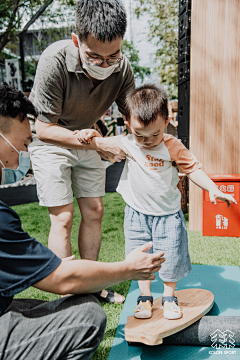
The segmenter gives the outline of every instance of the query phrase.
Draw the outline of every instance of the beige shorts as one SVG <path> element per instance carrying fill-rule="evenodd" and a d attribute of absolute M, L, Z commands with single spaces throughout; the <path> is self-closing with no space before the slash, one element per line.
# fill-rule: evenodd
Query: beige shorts
<path fill-rule="evenodd" d="M 65 205 L 73 202 L 73 195 L 77 198 L 96 197 L 102 197 L 105 193 L 105 170 L 100 157 L 95 150 L 76 150 L 66 149 L 52 145 L 42 145 L 40 146 L 30 146 L 29 149 L 31 156 L 32 165 L 37 185 L 37 190 L 39 201 L 39 205 L 50 207 Z"/>

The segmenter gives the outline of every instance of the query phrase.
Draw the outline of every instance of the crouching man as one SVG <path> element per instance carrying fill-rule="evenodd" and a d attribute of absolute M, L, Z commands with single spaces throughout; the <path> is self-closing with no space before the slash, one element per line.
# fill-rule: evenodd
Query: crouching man
<path fill-rule="evenodd" d="M 50 250 L 38 242 L 22 229 L 19 215 L 0 200 L 0 358 L 6 360 L 29 360 L 90 359 L 103 338 L 106 322 L 106 316 L 96 298 L 89 294 L 126 280 L 133 279 L 137 280 L 154 279 L 153 273 L 157 272 L 164 261 L 163 253 L 146 254 L 147 250 L 152 247 L 150 243 L 131 252 L 124 261 L 112 263 L 105 263 L 88 260 L 74 260 L 68 259 L 62 260 Z M 13 89 L 7 85 L 1 85 L 0 90 L 0 184 L 6 184 L 13 183 L 24 177 L 29 168 L 30 162 L 28 148 L 32 138 L 28 117 L 37 118 L 37 110 L 21 91 Z M 34 299 L 13 299 L 14 295 L 26 289 L 31 286 L 56 294 L 76 294 L 51 301 L 46 301 Z"/>

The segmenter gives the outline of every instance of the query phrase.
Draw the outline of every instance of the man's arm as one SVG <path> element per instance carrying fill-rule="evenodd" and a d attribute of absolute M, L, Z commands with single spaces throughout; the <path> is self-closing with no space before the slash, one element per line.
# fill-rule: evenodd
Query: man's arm
<path fill-rule="evenodd" d="M 128 255 L 124 261 L 112 263 L 106 263 L 87 260 L 82 260 L 62 261 L 60 265 L 48 276 L 34 285 L 37 288 L 46 291 L 63 295 L 66 294 L 72 294 L 91 293 L 96 292 L 120 282 L 132 279 L 135 280 L 151 280 L 155 279 L 154 273 L 158 271 L 165 260 L 162 256 L 165 253 L 161 252 L 153 254 L 146 253 L 152 246 L 151 242 L 134 250 Z"/>
<path fill-rule="evenodd" d="M 100 152 L 107 157 L 119 162 L 126 157 L 125 153 L 122 149 L 121 141 L 122 135 L 107 138 L 97 137 L 93 138 L 90 144 L 85 144 L 79 141 L 77 135 L 73 135 L 73 131 L 67 129 L 57 125 L 57 123 L 46 123 L 37 119 L 35 123 L 36 133 L 39 139 L 42 141 L 69 149 L 84 150 L 95 150 Z"/>
<path fill-rule="evenodd" d="M 35 122 L 35 125 L 36 133 L 39 139 L 44 142 L 63 147 L 70 149 L 79 149 L 86 150 L 88 147 L 84 144 L 79 142 L 77 136 L 74 136 L 72 131 L 57 125 L 57 123 L 46 123 L 37 119 Z"/>
<path fill-rule="evenodd" d="M 199 169 L 191 173 L 187 174 L 188 178 L 198 186 L 203 189 L 209 192 L 210 202 L 216 204 L 216 198 L 226 202 L 229 208 L 231 203 L 237 204 L 236 200 L 230 195 L 222 193 L 218 188 L 216 184 L 211 180 L 203 170 Z"/>

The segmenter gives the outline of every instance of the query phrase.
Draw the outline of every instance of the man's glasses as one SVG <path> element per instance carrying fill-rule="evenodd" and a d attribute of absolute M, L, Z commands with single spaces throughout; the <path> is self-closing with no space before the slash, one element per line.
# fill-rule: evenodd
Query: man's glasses
<path fill-rule="evenodd" d="M 79 38 L 77 35 L 79 50 L 80 51 L 84 61 L 89 65 L 95 66 L 99 66 L 102 65 L 105 60 L 104 59 L 94 58 L 86 58 L 84 50 L 81 50 L 80 41 L 79 42 Z M 120 63 L 123 59 L 123 57 L 122 52 L 120 58 L 106 59 L 107 64 L 110 66 Z M 75 33 L 74 35 L 76 36 Z"/>
<path fill-rule="evenodd" d="M 84 59 L 88 65 L 97 66 L 99 66 L 103 64 L 104 60 L 105 59 L 89 58 L 90 59 L 85 58 Z M 120 63 L 122 61 L 123 57 L 121 56 L 120 58 L 110 59 L 106 59 L 107 64 L 110 66 Z"/>
<path fill-rule="evenodd" d="M 85 62 L 89 65 L 95 66 L 99 66 L 103 64 L 104 60 L 105 59 L 93 58 L 86 58 L 83 50 L 81 50 L 80 44 L 79 40 L 78 42 L 79 48 L 83 58 Z M 117 64 L 121 62 L 123 58 L 122 53 L 120 58 L 106 59 L 107 64 L 110 66 Z"/>

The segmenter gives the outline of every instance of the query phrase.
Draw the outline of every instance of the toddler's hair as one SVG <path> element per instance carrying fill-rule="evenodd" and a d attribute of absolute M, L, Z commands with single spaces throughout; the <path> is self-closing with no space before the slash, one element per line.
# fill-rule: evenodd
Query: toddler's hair
<path fill-rule="evenodd" d="M 125 100 L 126 120 L 130 121 L 131 115 L 135 118 L 141 123 L 147 126 L 156 120 L 158 115 L 162 116 L 166 120 L 168 117 L 168 97 L 167 93 L 163 87 L 158 85 L 152 84 L 146 84 L 138 88 L 130 91 L 127 95 Z"/>

